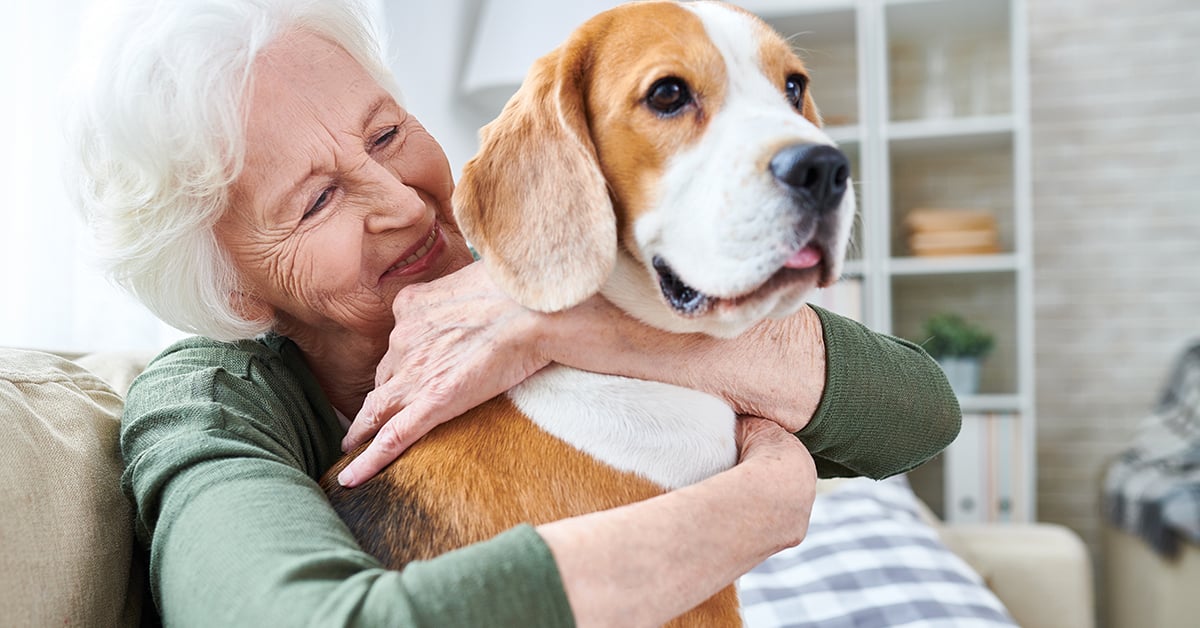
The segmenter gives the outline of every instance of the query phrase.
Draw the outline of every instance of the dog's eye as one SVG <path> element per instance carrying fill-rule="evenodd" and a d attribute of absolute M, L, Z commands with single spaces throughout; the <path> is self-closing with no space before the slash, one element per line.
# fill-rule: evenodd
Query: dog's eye
<path fill-rule="evenodd" d="M 683 80 L 676 77 L 668 77 L 659 80 L 650 87 L 645 100 L 648 106 L 655 111 L 661 114 L 668 115 L 673 115 L 693 100 L 687 85 Z"/>
<path fill-rule="evenodd" d="M 788 100 L 797 111 L 802 112 L 804 103 L 804 96 L 808 80 L 803 75 L 797 74 L 792 74 L 787 77 L 785 88 L 786 96 Z"/>

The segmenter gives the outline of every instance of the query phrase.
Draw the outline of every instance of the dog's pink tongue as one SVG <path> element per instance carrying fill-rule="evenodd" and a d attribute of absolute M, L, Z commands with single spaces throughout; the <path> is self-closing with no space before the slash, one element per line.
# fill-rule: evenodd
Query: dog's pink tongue
<path fill-rule="evenodd" d="M 785 262 L 784 266 L 788 268 L 799 269 L 810 268 L 820 263 L 821 259 L 821 253 L 818 248 L 812 245 L 807 245 L 795 253 Z"/>

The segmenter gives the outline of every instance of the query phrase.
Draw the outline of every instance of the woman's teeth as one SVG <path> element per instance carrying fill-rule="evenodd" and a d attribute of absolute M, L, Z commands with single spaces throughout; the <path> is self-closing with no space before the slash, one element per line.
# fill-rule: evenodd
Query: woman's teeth
<path fill-rule="evenodd" d="M 414 253 L 391 268 L 388 272 L 401 269 L 415 262 L 427 254 L 433 246 L 436 241 L 439 229 L 434 228 L 420 248 Z"/>

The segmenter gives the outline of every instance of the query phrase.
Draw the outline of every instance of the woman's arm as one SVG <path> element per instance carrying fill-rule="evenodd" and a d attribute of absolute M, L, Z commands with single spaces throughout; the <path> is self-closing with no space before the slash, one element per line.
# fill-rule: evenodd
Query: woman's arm
<path fill-rule="evenodd" d="M 342 444 L 347 450 L 374 436 L 372 443 L 338 478 L 346 486 L 355 486 L 371 476 L 435 426 L 508 389 L 552 361 L 592 371 L 660 381 L 703 390 L 726 399 L 737 412 L 771 419 L 801 436 L 812 452 L 822 475 L 864 475 L 880 478 L 910 469 L 943 449 L 956 436 L 961 418 L 956 399 L 939 367 L 918 347 L 821 310 L 805 307 L 791 317 L 763 322 L 738 338 L 719 339 L 699 334 L 674 334 L 644 326 L 598 296 L 568 311 L 547 315 L 523 309 L 497 289 L 478 263 L 438 281 L 407 287 L 393 304 L 397 322 L 388 351 L 380 365 L 376 383 Z"/>
<path fill-rule="evenodd" d="M 558 626 L 571 624 L 570 609 L 553 556 L 539 534 L 530 526 L 519 526 L 491 540 L 427 561 L 413 563 L 401 572 L 387 570 L 361 550 L 313 478 L 337 458 L 341 429 L 330 410 L 323 415 L 311 405 L 322 397 L 313 380 L 296 377 L 294 346 L 290 362 L 257 343 L 228 344 L 193 339 L 179 344 L 152 363 L 129 391 L 122 427 L 121 446 L 126 465 L 122 486 L 134 505 L 138 537 L 150 550 L 150 579 L 155 601 L 165 625 L 337 625 L 341 626 L 500 625 Z"/>
<path fill-rule="evenodd" d="M 585 370 L 668 383 L 707 392 L 726 400 L 737 414 L 770 418 L 794 434 L 804 428 L 819 407 L 826 381 L 826 351 L 821 320 L 815 311 L 805 306 L 788 318 L 764 321 L 735 338 L 723 339 L 701 334 L 675 334 L 649 327 L 628 316 L 598 296 L 572 310 L 553 316 L 554 324 L 548 326 L 547 352 L 552 361 Z"/>
<path fill-rule="evenodd" d="M 804 447 L 765 421 L 743 423 L 742 462 L 733 469 L 676 493 L 629 507 L 530 528 L 522 525 L 491 540 L 410 565 L 400 572 L 386 570 L 358 547 L 312 478 L 336 454 L 339 431 L 333 417 L 313 416 L 320 393 L 283 359 L 259 345 L 188 341 L 156 360 L 130 391 L 122 431 L 122 451 L 127 463 L 123 486 L 135 505 L 139 539 L 151 546 L 151 585 L 165 623 L 176 625 L 491 625 L 564 626 L 577 617 L 581 624 L 626 625 L 635 616 L 655 625 L 693 606 L 774 551 L 803 538 L 814 494 L 812 463 Z"/>
<path fill-rule="evenodd" d="M 739 413 L 769 418 L 797 435 L 811 449 L 820 476 L 865 476 L 879 479 L 909 470 L 940 452 L 956 437 L 962 420 L 957 398 L 937 364 L 915 343 L 869 330 L 861 324 L 819 308 L 807 307 L 784 319 L 764 321 L 737 338 L 721 339 L 709 336 L 668 334 L 633 321 L 599 298 L 591 300 L 552 325 L 551 359 L 578 368 L 666 382 L 709 392 L 726 400 Z"/>

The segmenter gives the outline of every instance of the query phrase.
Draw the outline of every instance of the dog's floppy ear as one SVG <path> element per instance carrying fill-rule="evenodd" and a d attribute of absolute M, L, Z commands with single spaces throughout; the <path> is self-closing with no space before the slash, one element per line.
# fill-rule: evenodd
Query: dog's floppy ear
<path fill-rule="evenodd" d="M 481 151 L 466 165 L 454 196 L 455 216 L 467 239 L 479 250 L 495 282 L 518 302 L 532 309 L 550 312 L 571 307 L 596 293 L 611 273 L 617 250 L 616 219 L 588 126 L 583 91 L 588 43 L 578 37 L 536 62 L 522 86 L 497 119 L 481 130 Z"/>

